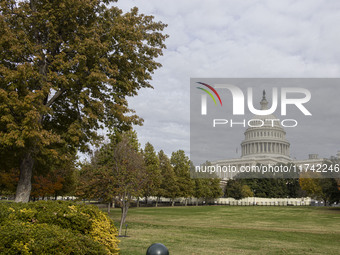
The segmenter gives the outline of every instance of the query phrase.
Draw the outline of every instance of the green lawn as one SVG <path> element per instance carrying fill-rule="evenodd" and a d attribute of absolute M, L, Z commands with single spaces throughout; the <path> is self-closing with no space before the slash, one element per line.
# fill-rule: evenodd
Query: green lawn
<path fill-rule="evenodd" d="M 340 208 L 302 207 L 250 207 L 228 206 L 206 206 L 202 207 L 146 208 L 133 208 L 129 210 L 127 221 L 128 225 L 128 237 L 121 239 L 120 247 L 123 255 L 145 255 L 147 247 L 152 243 L 161 242 L 168 247 L 171 255 L 250 254 L 340 254 Z M 110 215 L 118 225 L 120 214 L 120 209 L 114 209 Z"/>

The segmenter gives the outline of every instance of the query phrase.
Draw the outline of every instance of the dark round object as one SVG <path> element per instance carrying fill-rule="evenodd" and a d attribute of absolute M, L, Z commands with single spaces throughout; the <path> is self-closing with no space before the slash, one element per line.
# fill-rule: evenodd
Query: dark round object
<path fill-rule="evenodd" d="M 146 255 L 169 255 L 169 251 L 168 251 L 167 247 L 160 243 L 155 243 L 151 245 L 148 249 L 146 253 Z"/>

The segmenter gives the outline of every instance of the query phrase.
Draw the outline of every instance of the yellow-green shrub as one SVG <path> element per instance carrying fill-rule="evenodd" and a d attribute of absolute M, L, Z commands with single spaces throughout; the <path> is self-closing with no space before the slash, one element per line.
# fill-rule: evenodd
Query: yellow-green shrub
<path fill-rule="evenodd" d="M 7 248 L 16 252 L 7 254 L 28 254 L 33 251 L 33 254 L 37 254 L 34 248 L 36 243 L 40 243 L 43 233 L 47 236 L 55 235 L 61 238 L 65 235 L 71 240 L 64 243 L 63 239 L 59 240 L 51 238 L 44 241 L 52 247 L 54 251 L 62 250 L 62 253 L 51 253 L 51 250 L 38 254 L 119 254 L 117 234 L 117 230 L 112 221 L 101 211 L 97 207 L 69 202 L 55 201 L 41 201 L 24 204 L 6 203 L 0 203 L 0 251 Z M 82 248 L 84 251 L 92 248 L 98 251 L 94 253 L 90 252 L 81 252 Z M 20 225 L 27 231 L 14 231 L 14 228 L 19 228 Z M 54 247 L 59 244 L 60 250 Z M 94 248 L 98 246 L 102 249 Z M 74 252 L 78 249 L 78 253 Z M 10 239 L 10 242 L 5 241 Z"/>

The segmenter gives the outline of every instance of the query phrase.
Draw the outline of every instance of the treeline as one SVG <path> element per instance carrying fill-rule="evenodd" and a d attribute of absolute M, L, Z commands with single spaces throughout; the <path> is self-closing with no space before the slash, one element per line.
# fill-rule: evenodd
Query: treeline
<path fill-rule="evenodd" d="M 135 132 L 127 132 L 123 134 L 116 134 L 111 137 L 111 141 L 103 146 L 93 154 L 90 161 L 82 164 L 79 174 L 79 179 L 76 194 L 79 198 L 96 199 L 107 202 L 115 202 L 122 206 L 125 200 L 130 203 L 132 199 L 144 198 L 147 203 L 149 197 L 156 197 L 156 207 L 162 197 L 170 199 L 172 205 L 174 205 L 175 198 L 184 198 L 186 202 L 191 197 L 207 199 L 221 197 L 223 194 L 220 185 L 220 179 L 216 178 L 196 179 L 191 178 L 190 174 L 191 162 L 183 150 L 174 151 L 169 159 L 162 149 L 157 153 L 152 144 L 146 143 L 144 148 L 140 148 Z"/>
<path fill-rule="evenodd" d="M 334 173 L 333 176 L 328 173 L 319 173 L 315 171 L 310 171 L 299 174 L 297 172 L 294 176 L 290 175 L 269 173 L 263 174 L 255 174 L 241 173 L 233 180 L 229 180 L 226 185 L 224 191 L 224 196 L 238 199 L 255 196 L 255 197 L 272 198 L 289 198 L 306 197 L 308 196 L 319 200 L 323 200 L 325 205 L 340 201 L 340 184 L 339 173 Z M 331 158 L 323 163 L 326 165 L 333 166 L 339 165 L 339 160 L 335 158 Z M 284 164 L 278 164 L 279 166 Z"/>
<path fill-rule="evenodd" d="M 183 150 L 174 151 L 169 159 L 162 149 L 157 153 L 151 143 L 146 143 L 145 147 L 141 149 L 135 132 L 131 131 L 123 133 L 116 133 L 111 136 L 109 143 L 104 144 L 94 152 L 89 161 L 80 164 L 76 162 L 75 158 L 64 163 L 54 166 L 48 171 L 41 170 L 36 172 L 32 179 L 32 188 L 30 200 L 36 200 L 60 196 L 75 196 L 86 199 L 95 199 L 104 202 L 115 202 L 119 205 L 122 197 L 127 197 L 130 202 L 134 199 L 144 198 L 146 202 L 150 196 L 157 197 L 156 207 L 161 197 L 170 199 L 172 206 L 176 198 L 188 199 L 194 197 L 206 200 L 223 196 L 219 178 L 209 178 L 199 179 L 191 178 L 190 173 L 191 162 Z M 13 168 L 7 171 L 0 171 L 0 195 L 7 196 L 14 196 L 19 178 L 19 169 Z M 126 193 L 121 193 L 122 189 Z"/>
<path fill-rule="evenodd" d="M 225 187 L 225 197 L 231 197 L 237 199 L 241 199 L 247 197 L 251 197 L 276 198 L 288 198 L 306 197 L 307 193 L 301 187 L 299 183 L 299 179 L 264 178 L 254 178 L 250 179 L 237 179 L 228 181 Z"/>

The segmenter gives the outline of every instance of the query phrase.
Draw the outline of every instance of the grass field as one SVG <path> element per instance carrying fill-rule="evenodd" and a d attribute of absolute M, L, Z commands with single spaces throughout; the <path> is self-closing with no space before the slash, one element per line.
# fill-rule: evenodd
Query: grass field
<path fill-rule="evenodd" d="M 145 255 L 148 245 L 159 241 L 168 247 L 171 255 L 244 254 L 340 254 L 340 208 L 304 207 L 251 207 L 229 206 L 204 206 L 202 207 L 148 208 L 133 208 L 129 210 L 127 221 L 128 227 L 127 237 L 121 239 L 120 247 L 123 255 Z M 118 225 L 120 214 L 120 209 L 115 209 L 109 214 Z"/>

